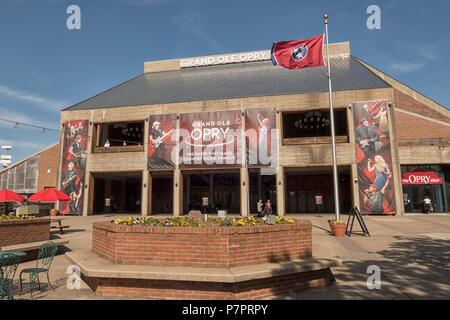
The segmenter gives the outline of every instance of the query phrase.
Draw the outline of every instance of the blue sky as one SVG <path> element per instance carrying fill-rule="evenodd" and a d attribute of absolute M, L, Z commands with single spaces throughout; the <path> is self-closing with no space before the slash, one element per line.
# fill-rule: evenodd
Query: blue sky
<path fill-rule="evenodd" d="M 276 41 L 308 38 L 324 33 L 323 14 L 329 13 L 330 43 L 351 41 L 351 53 L 446 107 L 450 107 L 450 65 L 445 57 L 450 50 L 450 25 L 447 20 L 450 4 L 448 0 L 417 1 L 399 0 L 284 1 L 206 0 L 192 1 L 154 0 L 1 0 L 0 8 L 0 117 L 58 129 L 61 109 L 86 99 L 142 73 L 144 61 L 148 61 L 267 49 Z M 12 144 L 13 163 L 58 141 L 58 133 L 48 131 L 42 135 L 39 129 L 22 127 L 15 129 L 12 124 L 0 121 L 0 145 Z M 81 30 L 70 30 L 66 28 L 67 6 L 75 4 L 81 8 Z M 381 8 L 381 30 L 369 30 L 366 25 L 368 7 L 374 4 Z"/>

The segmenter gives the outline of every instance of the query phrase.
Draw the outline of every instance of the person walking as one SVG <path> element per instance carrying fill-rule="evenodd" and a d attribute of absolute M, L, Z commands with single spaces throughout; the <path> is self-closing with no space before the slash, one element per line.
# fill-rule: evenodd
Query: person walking
<path fill-rule="evenodd" d="M 422 201 L 423 203 L 423 213 L 427 213 L 428 214 L 432 212 L 433 212 L 433 208 L 431 200 L 429 197 L 430 196 L 425 196 L 424 200 Z"/>

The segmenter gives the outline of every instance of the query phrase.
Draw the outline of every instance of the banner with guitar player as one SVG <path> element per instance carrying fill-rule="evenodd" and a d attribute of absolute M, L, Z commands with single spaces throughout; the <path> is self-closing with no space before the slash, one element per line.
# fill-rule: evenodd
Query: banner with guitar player
<path fill-rule="evenodd" d="M 390 140 L 389 123 L 386 101 L 370 101 L 368 102 L 355 102 L 352 107 L 355 127 L 355 139 L 359 186 L 360 206 L 360 210 L 362 214 L 394 214 L 396 209 L 392 161 Z"/>
<path fill-rule="evenodd" d="M 176 114 L 166 114 L 164 115 L 154 115 L 150 116 L 149 121 L 150 126 L 149 131 L 148 156 L 148 169 L 162 169 L 175 168 L 175 157 L 173 154 L 174 148 L 176 145 Z"/>
<path fill-rule="evenodd" d="M 179 166 L 183 168 L 190 168 L 210 166 L 221 167 L 240 166 L 242 162 L 242 118 L 240 110 L 231 110 L 227 111 L 201 112 L 180 114 L 180 143 Z"/>
<path fill-rule="evenodd" d="M 61 181 L 61 186 L 60 190 L 67 194 L 72 199 L 68 202 L 60 202 L 60 214 L 72 214 L 81 215 L 83 208 L 83 188 L 85 181 L 86 159 L 86 155 L 88 136 L 88 120 L 79 120 L 77 121 L 66 121 L 64 127 L 63 156 L 62 160 Z"/>

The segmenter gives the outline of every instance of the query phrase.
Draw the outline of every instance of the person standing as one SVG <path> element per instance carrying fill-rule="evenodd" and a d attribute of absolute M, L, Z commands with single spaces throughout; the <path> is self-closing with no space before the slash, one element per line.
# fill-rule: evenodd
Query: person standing
<path fill-rule="evenodd" d="M 355 140 L 359 145 L 359 146 L 364 153 L 366 161 L 370 158 L 372 154 L 380 149 L 382 145 L 379 141 L 379 136 L 377 131 L 374 126 L 369 124 L 368 120 L 366 118 L 362 118 L 360 122 L 361 125 L 356 129 L 355 134 Z"/>
<path fill-rule="evenodd" d="M 268 216 L 272 214 L 272 206 L 270 200 L 271 199 L 268 199 L 265 205 L 265 210 L 264 208 L 265 214 L 266 215 Z"/>
<path fill-rule="evenodd" d="M 261 199 L 257 202 L 257 210 L 258 214 L 257 217 L 263 217 L 263 207 L 264 205 Z"/>
<path fill-rule="evenodd" d="M 106 216 L 109 216 L 111 204 L 111 199 L 110 197 L 106 197 L 105 200 L 105 210 Z"/>

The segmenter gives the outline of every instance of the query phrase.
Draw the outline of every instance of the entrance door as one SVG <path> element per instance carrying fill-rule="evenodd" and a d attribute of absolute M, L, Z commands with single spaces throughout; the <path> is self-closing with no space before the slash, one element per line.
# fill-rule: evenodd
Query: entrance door
<path fill-rule="evenodd" d="M 285 168 L 286 194 L 286 213 L 332 213 L 335 211 L 334 202 L 333 179 L 332 168 L 323 167 L 321 168 Z M 350 167 L 338 167 L 338 173 L 340 209 L 343 212 L 349 212 L 351 206 L 351 202 L 350 171 Z M 316 204 L 316 196 L 321 196 L 322 204 Z"/>
<path fill-rule="evenodd" d="M 187 213 L 192 210 L 200 210 L 202 207 L 202 198 L 208 198 L 208 207 L 206 212 L 210 214 L 216 214 L 218 210 L 227 210 L 228 213 L 240 213 L 240 173 L 235 171 L 227 170 L 216 170 L 210 172 L 206 171 L 183 171 L 183 195 L 184 199 L 183 204 L 183 212 Z"/>
<path fill-rule="evenodd" d="M 151 207 L 151 214 L 165 213 L 165 214 L 173 212 L 173 172 L 152 172 L 151 175 L 152 182 Z"/>
<path fill-rule="evenodd" d="M 405 213 L 423 213 L 423 201 L 427 195 L 431 200 L 432 204 L 434 213 L 441 213 L 445 212 L 444 205 L 444 201 L 442 187 L 441 185 L 404 185 L 403 188 L 403 200 L 405 209 Z"/>

